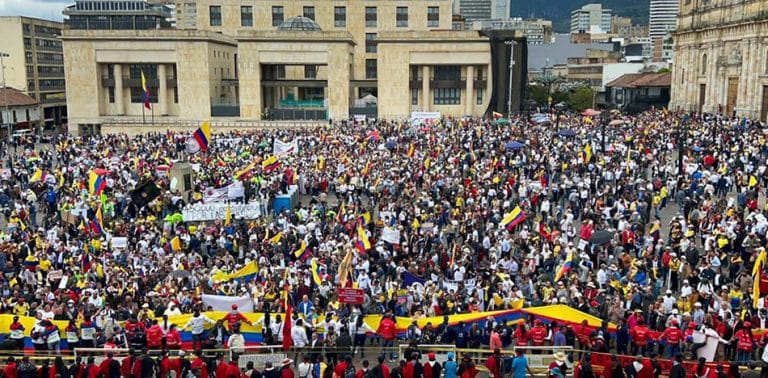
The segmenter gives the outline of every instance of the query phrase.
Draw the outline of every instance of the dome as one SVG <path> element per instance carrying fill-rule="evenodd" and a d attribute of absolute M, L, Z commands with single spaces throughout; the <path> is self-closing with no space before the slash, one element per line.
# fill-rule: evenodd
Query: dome
<path fill-rule="evenodd" d="M 289 31 L 321 31 L 320 26 L 313 20 L 309 18 L 301 16 L 297 16 L 288 19 L 284 21 L 278 26 L 278 30 Z"/>

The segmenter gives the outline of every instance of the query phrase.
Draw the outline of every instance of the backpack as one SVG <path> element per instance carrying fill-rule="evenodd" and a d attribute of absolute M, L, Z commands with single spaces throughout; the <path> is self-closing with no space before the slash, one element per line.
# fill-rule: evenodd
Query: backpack
<path fill-rule="evenodd" d="M 356 378 L 356 371 L 355 367 L 351 364 L 345 369 L 343 378 Z"/>

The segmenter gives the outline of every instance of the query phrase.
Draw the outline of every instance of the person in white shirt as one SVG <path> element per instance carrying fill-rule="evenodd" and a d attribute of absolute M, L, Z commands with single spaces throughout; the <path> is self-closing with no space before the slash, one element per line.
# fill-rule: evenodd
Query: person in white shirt
<path fill-rule="evenodd" d="M 298 319 L 295 324 L 291 328 L 291 336 L 294 347 L 303 347 L 307 345 L 309 341 L 307 337 L 306 330 L 302 319 Z"/>
<path fill-rule="evenodd" d="M 238 353 L 244 353 L 245 342 L 244 337 L 240 332 L 240 327 L 236 325 L 233 329 L 233 332 L 230 336 L 228 340 L 228 345 L 231 351 Z"/>
<path fill-rule="evenodd" d="M 205 324 L 215 324 L 215 322 L 206 316 L 200 313 L 199 309 L 195 309 L 193 315 L 185 325 L 181 329 L 191 329 L 193 345 L 193 349 L 197 350 L 198 348 L 202 349 L 203 334 L 205 330 Z"/>

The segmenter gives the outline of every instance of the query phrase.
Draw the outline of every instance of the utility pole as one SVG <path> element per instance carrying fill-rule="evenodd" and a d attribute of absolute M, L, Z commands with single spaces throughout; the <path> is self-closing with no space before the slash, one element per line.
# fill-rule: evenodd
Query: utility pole
<path fill-rule="evenodd" d="M 513 70 L 515 62 L 514 59 L 514 47 L 517 43 L 513 40 L 505 41 L 505 44 L 510 46 L 510 51 L 509 74 L 509 81 L 507 111 L 507 115 L 508 119 L 511 119 L 512 98 L 513 78 Z"/>
<path fill-rule="evenodd" d="M 10 118 L 10 113 L 8 101 L 7 87 L 5 75 L 5 71 L 4 58 L 9 57 L 9 54 L 0 51 L 0 69 L 2 72 L 3 88 L 5 108 L 5 117 L 3 117 L 3 121 L 7 124 L 7 138 L 10 142 L 12 133 L 11 129 L 12 125 L 10 120 L 5 118 Z"/>

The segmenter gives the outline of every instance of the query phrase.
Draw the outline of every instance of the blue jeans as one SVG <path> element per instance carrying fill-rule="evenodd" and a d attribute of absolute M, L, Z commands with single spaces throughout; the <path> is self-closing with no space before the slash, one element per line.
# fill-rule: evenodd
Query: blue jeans
<path fill-rule="evenodd" d="M 737 350 L 737 359 L 736 357 L 737 362 L 745 362 L 751 359 L 751 357 L 752 353 L 747 351 L 739 350 Z"/>
<path fill-rule="evenodd" d="M 667 347 L 667 358 L 671 358 L 670 359 L 678 354 L 680 354 L 680 347 L 679 343 L 677 344 L 668 344 Z"/>
<path fill-rule="evenodd" d="M 390 340 L 383 340 L 381 356 L 385 358 L 386 358 L 386 352 L 388 349 L 391 351 L 390 355 L 390 359 L 392 360 L 396 360 L 398 356 L 397 352 L 394 348 L 394 339 Z"/>

